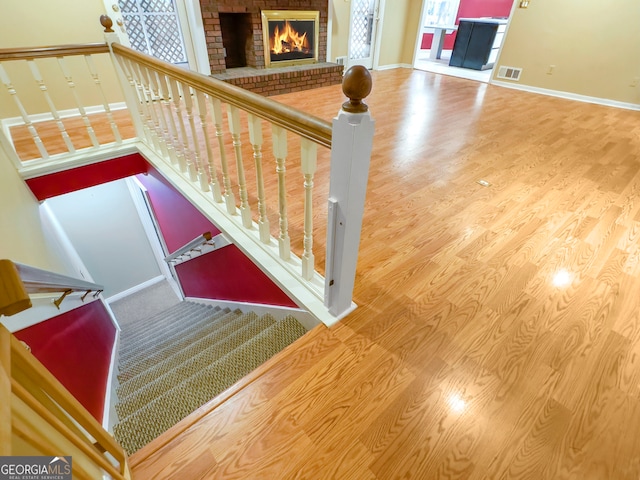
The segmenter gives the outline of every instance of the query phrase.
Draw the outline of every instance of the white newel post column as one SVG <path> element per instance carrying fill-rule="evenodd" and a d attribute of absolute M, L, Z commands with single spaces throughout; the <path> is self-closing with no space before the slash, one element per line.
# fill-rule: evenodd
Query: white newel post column
<path fill-rule="evenodd" d="M 128 79 L 123 69 L 112 50 L 111 52 L 111 58 L 124 95 L 125 101 L 129 110 L 137 137 L 141 139 L 145 138 L 145 132 L 139 112 L 139 102 L 135 94 L 131 89 Z M 128 42 L 123 42 L 121 36 L 112 29 L 113 22 L 109 16 L 105 15 L 101 15 L 100 22 L 104 29 L 105 40 L 111 50 L 111 45 L 115 43 L 123 44 L 127 46 Z"/>
<path fill-rule="evenodd" d="M 327 245 L 325 279 L 325 305 L 333 316 L 342 317 L 352 310 L 352 300 L 367 184 L 374 129 L 374 121 L 362 100 L 370 93 L 372 84 L 370 73 L 364 66 L 354 66 L 346 72 L 343 81 L 343 91 L 350 100 L 344 103 L 341 110 L 333 121 L 330 186 L 328 208 Z"/>

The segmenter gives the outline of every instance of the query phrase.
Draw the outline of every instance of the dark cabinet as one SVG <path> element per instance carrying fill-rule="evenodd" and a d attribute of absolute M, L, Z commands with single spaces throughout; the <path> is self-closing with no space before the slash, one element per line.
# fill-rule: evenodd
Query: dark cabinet
<path fill-rule="evenodd" d="M 493 51 L 499 49 L 499 42 L 496 41 L 499 30 L 503 30 L 505 21 L 496 20 L 486 20 L 460 19 L 457 33 L 449 65 L 452 66 L 480 70 L 491 68 L 493 64 L 490 58 Z M 502 32 L 500 32 L 499 40 L 501 40 Z"/>

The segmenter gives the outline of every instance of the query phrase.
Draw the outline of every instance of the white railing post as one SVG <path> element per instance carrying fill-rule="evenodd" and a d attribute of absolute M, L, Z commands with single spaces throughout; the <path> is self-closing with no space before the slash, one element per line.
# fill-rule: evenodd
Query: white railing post
<path fill-rule="evenodd" d="M 140 109 L 139 102 L 135 90 L 135 86 L 131 84 L 122 64 L 117 59 L 115 55 L 111 49 L 111 45 L 115 43 L 120 43 L 119 35 L 112 29 L 113 23 L 111 19 L 106 15 L 100 16 L 100 22 L 104 29 L 105 42 L 109 45 L 111 52 L 110 54 L 114 68 L 123 92 L 126 104 L 131 115 L 133 125 L 138 138 L 144 138 L 145 134 L 142 122 L 142 118 L 139 113 Z"/>
<path fill-rule="evenodd" d="M 354 66 L 345 73 L 343 84 L 343 91 L 350 100 L 344 103 L 341 110 L 333 121 L 330 188 L 328 206 L 327 244 L 325 278 L 325 305 L 333 316 L 342 317 L 352 309 L 352 300 L 363 215 L 374 129 L 374 122 L 363 99 L 370 93 L 372 84 L 370 74 L 367 69 L 361 66 Z"/>
<path fill-rule="evenodd" d="M 249 137 L 253 150 L 253 154 L 255 165 L 258 208 L 258 219 L 259 233 L 261 241 L 266 244 L 270 243 L 270 224 L 267 215 L 267 210 L 264 184 L 264 180 L 262 162 L 263 155 L 262 154 L 263 137 L 262 128 L 262 120 L 258 117 L 250 114 L 248 115 Z"/>
<path fill-rule="evenodd" d="M 315 272 L 315 263 L 313 251 L 313 195 L 314 177 L 317 166 L 317 144 L 306 139 L 301 139 L 301 160 L 302 172 L 304 176 L 304 188 L 305 192 L 304 205 L 304 233 L 302 263 L 302 275 L 305 280 L 311 280 Z"/>
<path fill-rule="evenodd" d="M 276 162 L 276 171 L 278 178 L 278 197 L 279 219 L 279 235 L 278 239 L 279 249 L 279 254 L 281 259 L 287 261 L 290 259 L 290 240 L 288 228 L 288 220 L 286 194 L 286 167 L 287 145 L 287 134 L 286 130 L 272 123 L 272 133 L 273 151 Z"/>

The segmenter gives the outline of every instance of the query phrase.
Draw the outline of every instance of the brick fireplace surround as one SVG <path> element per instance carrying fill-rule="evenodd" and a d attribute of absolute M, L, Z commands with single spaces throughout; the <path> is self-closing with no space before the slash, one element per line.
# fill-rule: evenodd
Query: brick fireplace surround
<path fill-rule="evenodd" d="M 303 90 L 342 83 L 343 66 L 326 62 L 327 48 L 327 29 L 328 5 L 326 0 L 200 0 L 203 21 L 212 76 L 266 96 Z M 265 68 L 261 10 L 316 10 L 320 12 L 318 63 L 285 67 Z M 226 69 L 225 62 L 220 13 L 244 13 L 250 16 L 250 32 L 247 40 L 246 59 L 247 67 Z"/>

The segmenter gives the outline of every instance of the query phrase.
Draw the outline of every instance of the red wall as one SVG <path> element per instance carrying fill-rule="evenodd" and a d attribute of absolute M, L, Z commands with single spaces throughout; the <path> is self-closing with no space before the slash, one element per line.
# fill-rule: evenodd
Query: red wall
<path fill-rule="evenodd" d="M 193 297 L 293 307 L 298 306 L 265 274 L 233 244 L 177 266 L 176 270 L 185 295 Z M 138 175 L 138 178 L 148 190 L 150 200 L 168 249 L 173 252 L 194 238 L 208 231 L 215 235 L 220 231 L 163 178 L 161 174 L 150 167 L 148 175 Z"/>
<path fill-rule="evenodd" d="M 37 199 L 41 201 L 45 199 L 113 181 L 147 171 L 148 165 L 145 159 L 140 154 L 136 153 L 107 161 L 101 162 L 25 180 Z"/>
<path fill-rule="evenodd" d="M 456 25 L 460 18 L 495 17 L 509 17 L 512 8 L 513 0 L 461 0 L 456 18 Z M 444 49 L 451 50 L 454 46 L 456 32 L 446 35 L 444 45 Z M 433 34 L 423 34 L 421 49 L 430 49 L 433 36 Z"/>
<path fill-rule="evenodd" d="M 102 422 L 109 369 L 116 330 L 106 309 L 101 301 L 94 301 L 75 309 L 14 333 L 16 337 L 29 345 L 33 354 L 70 392 L 98 421 Z"/>
<path fill-rule="evenodd" d="M 197 236 L 207 231 L 215 235 L 220 231 L 187 200 L 168 183 L 139 153 L 27 180 L 28 185 L 39 200 L 138 174 L 138 178 L 147 188 L 167 247 L 172 252 Z M 195 297 L 293 307 L 297 307 L 295 303 L 239 250 L 233 245 L 178 266 L 176 270 L 186 295 Z"/>

